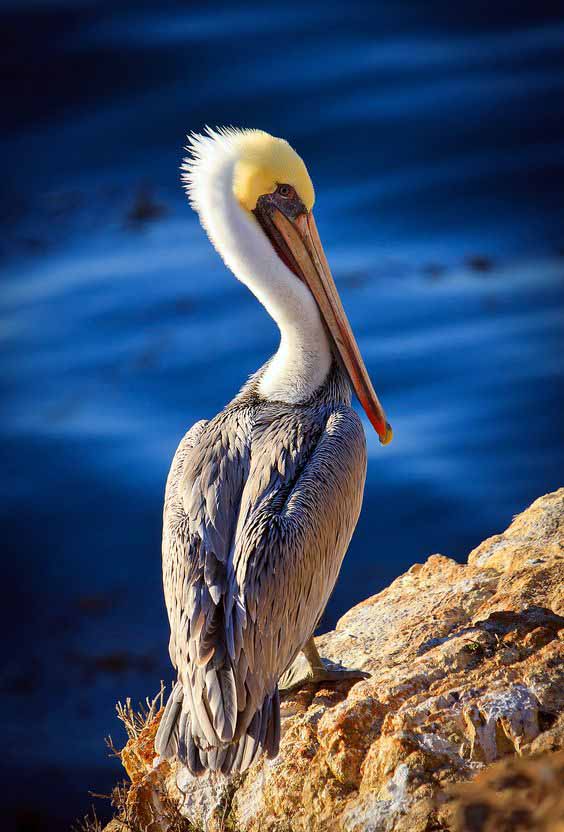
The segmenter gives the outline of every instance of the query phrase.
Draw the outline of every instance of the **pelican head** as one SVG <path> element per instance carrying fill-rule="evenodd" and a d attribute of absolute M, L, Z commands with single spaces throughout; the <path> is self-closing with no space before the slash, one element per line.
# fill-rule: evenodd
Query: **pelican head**
<path fill-rule="evenodd" d="M 314 305 L 314 312 L 335 348 L 350 378 L 354 390 L 383 445 L 391 441 L 392 431 L 372 384 L 342 304 L 320 240 L 313 214 L 315 198 L 314 188 L 303 160 L 286 141 L 259 130 L 239 130 L 228 128 L 190 136 L 188 149 L 190 156 L 182 163 L 183 177 L 191 202 L 212 242 L 228 266 L 241 281 L 247 284 L 275 319 L 282 332 L 281 354 L 287 365 L 290 349 L 286 342 L 307 342 L 307 330 L 314 313 L 307 317 L 305 310 Z M 309 343 L 302 352 L 310 357 L 316 351 Z M 326 336 L 319 333 L 318 341 Z"/>

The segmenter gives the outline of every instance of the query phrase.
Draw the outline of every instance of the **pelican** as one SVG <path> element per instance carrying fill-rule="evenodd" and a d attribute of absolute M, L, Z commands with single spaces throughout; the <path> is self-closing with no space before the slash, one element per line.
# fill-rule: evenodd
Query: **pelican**
<path fill-rule="evenodd" d="M 258 130 L 209 129 L 202 135 L 191 134 L 181 174 L 190 200 L 211 242 L 230 270 L 260 301 L 280 329 L 280 344 L 276 353 L 243 386 L 237 396 L 214 418 L 197 422 L 184 436 L 175 454 L 166 484 L 163 538 L 163 584 L 171 632 L 169 650 L 177 676 L 155 738 L 155 754 L 160 758 L 176 758 L 196 776 L 210 770 L 231 774 L 245 771 L 259 755 L 277 756 L 280 738 L 280 686 L 364 676 L 360 672 L 323 664 L 312 637 L 332 591 L 360 512 L 366 472 L 366 446 L 362 423 L 351 406 L 352 386 L 382 444 L 390 442 L 392 432 L 368 375 L 327 263 L 313 216 L 314 189 L 304 162 L 286 141 Z"/>

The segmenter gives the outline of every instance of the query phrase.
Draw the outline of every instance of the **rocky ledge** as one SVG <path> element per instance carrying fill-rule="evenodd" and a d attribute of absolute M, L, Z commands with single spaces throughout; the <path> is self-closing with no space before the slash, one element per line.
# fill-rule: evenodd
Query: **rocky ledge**
<path fill-rule="evenodd" d="M 532 830 L 560 832 L 564 829 L 564 629 L 564 488 L 538 499 L 501 534 L 488 539 L 472 552 L 465 566 L 436 553 L 423 564 L 416 564 L 383 591 L 352 608 L 338 623 L 336 629 L 316 640 L 322 656 L 371 673 L 367 681 L 305 688 L 283 700 L 283 739 L 277 760 L 257 762 L 244 776 L 230 781 L 217 774 L 195 780 L 166 762 L 152 768 L 152 743 L 161 713 L 152 716 L 142 728 L 130 724 L 130 738 L 120 757 L 132 783 L 118 793 L 119 813 L 107 831 L 178 832 L 195 829 L 259 832 L 410 832 Z"/>

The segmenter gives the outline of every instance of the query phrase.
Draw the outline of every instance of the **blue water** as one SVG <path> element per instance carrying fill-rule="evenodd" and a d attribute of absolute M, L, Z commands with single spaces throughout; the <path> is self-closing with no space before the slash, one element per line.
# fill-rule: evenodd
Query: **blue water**
<path fill-rule="evenodd" d="M 325 628 L 354 603 L 382 588 L 410 565 L 436 551 L 462 559 L 474 545 L 502 528 L 535 497 L 563 484 L 564 242 L 562 235 L 564 84 L 564 23 L 547 3 L 509 11 L 506 4 L 376 3 L 240 4 L 54 2 L 3 2 L 3 139 L 0 331 L 2 358 L 1 422 L 5 632 L 10 642 L 0 676 L 4 697 L 4 762 L 15 783 L 2 791 L 18 830 L 63 829 L 91 803 L 88 791 L 108 792 L 120 766 L 106 755 L 104 735 L 122 739 L 113 711 L 117 699 L 145 697 L 171 676 L 160 582 L 160 519 L 164 481 L 176 443 L 194 420 L 215 414 L 277 346 L 276 330 L 260 306 L 226 271 L 207 241 L 179 188 L 178 171 L 184 134 L 207 123 L 258 126 L 289 139 L 305 158 L 317 188 L 316 216 L 326 251 L 373 380 L 396 431 L 393 444 L 383 450 L 369 432 L 369 469 L 363 514 L 325 618 Z"/>

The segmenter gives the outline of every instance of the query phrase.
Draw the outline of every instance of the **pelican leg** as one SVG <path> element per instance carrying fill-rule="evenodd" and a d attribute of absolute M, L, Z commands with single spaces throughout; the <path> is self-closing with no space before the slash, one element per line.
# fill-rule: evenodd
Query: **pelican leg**
<path fill-rule="evenodd" d="M 326 682 L 338 682 L 359 680 L 369 678 L 369 674 L 363 671 L 354 669 L 347 669 L 340 665 L 321 658 L 312 636 L 304 646 L 301 653 L 280 678 L 278 684 L 280 692 L 286 692 L 297 689 L 307 684 L 320 684 Z"/>

